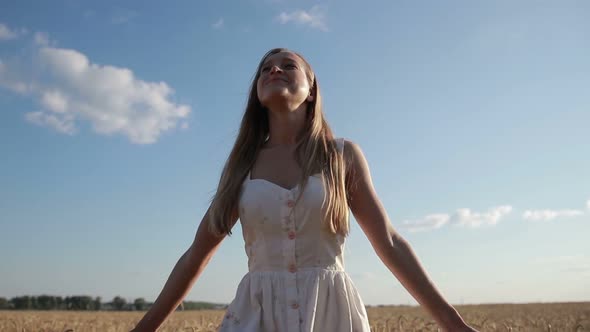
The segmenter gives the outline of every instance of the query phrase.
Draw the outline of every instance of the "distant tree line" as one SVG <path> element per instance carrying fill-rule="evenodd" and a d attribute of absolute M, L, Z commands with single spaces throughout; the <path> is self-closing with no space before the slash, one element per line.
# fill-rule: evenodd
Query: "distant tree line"
<path fill-rule="evenodd" d="M 137 298 L 132 302 L 128 303 L 126 299 L 116 295 L 110 302 L 102 303 L 101 297 L 81 296 L 68 296 L 64 297 L 60 296 L 44 295 L 38 296 L 20 296 L 9 299 L 0 296 L 0 310 L 75 310 L 94 311 L 103 310 L 126 311 L 141 311 L 148 310 L 154 303 L 148 302 L 143 298 Z M 226 307 L 225 305 L 203 302 L 184 301 L 176 310 L 192 310 L 215 309 L 222 309 Z"/>

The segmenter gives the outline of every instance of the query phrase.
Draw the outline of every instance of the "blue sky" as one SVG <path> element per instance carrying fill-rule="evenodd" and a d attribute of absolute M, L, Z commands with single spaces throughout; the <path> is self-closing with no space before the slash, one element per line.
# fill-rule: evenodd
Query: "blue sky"
<path fill-rule="evenodd" d="M 451 1 L 385 1 L 366 4 L 356 1 L 246 1 L 177 1 L 163 7 L 159 2 L 3 1 L 0 17 L 0 234 L 1 265 L 0 296 L 9 297 L 28 294 L 81 295 L 155 299 L 180 255 L 188 248 L 214 191 L 224 162 L 235 139 L 250 84 L 260 57 L 270 48 L 287 47 L 304 54 L 316 72 L 328 121 L 336 135 L 359 143 L 369 163 L 377 191 L 395 228 L 409 241 L 438 288 L 451 303 L 590 301 L 590 92 L 590 3 L 583 1 Z M 353 218 L 345 253 L 346 268 L 367 304 L 412 304 L 416 303 L 379 260 Z M 186 299 L 229 303 L 247 267 L 240 227 L 236 226 L 233 237 L 227 238 Z"/>

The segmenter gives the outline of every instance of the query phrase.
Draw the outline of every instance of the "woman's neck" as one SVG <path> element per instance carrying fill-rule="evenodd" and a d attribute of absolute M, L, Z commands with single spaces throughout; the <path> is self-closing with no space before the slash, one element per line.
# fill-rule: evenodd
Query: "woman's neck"
<path fill-rule="evenodd" d="M 265 145 L 269 147 L 296 145 L 299 141 L 304 128 L 306 115 L 305 108 L 301 108 L 294 111 L 280 112 L 269 110 L 269 138 Z"/>

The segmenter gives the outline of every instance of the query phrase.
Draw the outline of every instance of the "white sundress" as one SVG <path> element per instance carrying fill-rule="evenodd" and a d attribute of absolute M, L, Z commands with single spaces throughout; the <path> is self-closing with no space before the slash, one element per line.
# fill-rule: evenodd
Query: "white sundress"
<path fill-rule="evenodd" d="M 234 300 L 229 305 L 218 331 L 223 332 L 306 332 L 310 331 L 333 332 L 370 332 L 368 317 L 363 303 L 352 281 L 344 270 L 343 257 L 344 237 L 332 234 L 322 228 L 321 214 L 324 195 L 324 189 L 320 173 L 310 177 L 300 200 L 294 204 L 298 194 L 299 186 L 289 190 L 263 179 L 251 179 L 249 174 L 244 183 L 239 203 L 239 218 L 242 226 L 249 271 L 239 283 Z M 342 154 L 343 138 L 336 141 Z"/>

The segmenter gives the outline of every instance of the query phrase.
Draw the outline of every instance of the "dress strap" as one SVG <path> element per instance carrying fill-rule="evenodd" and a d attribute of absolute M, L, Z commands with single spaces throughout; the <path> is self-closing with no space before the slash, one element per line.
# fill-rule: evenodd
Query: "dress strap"
<path fill-rule="evenodd" d="M 342 153 L 344 148 L 344 138 L 335 138 L 336 142 L 337 148 L 340 153 Z"/>

